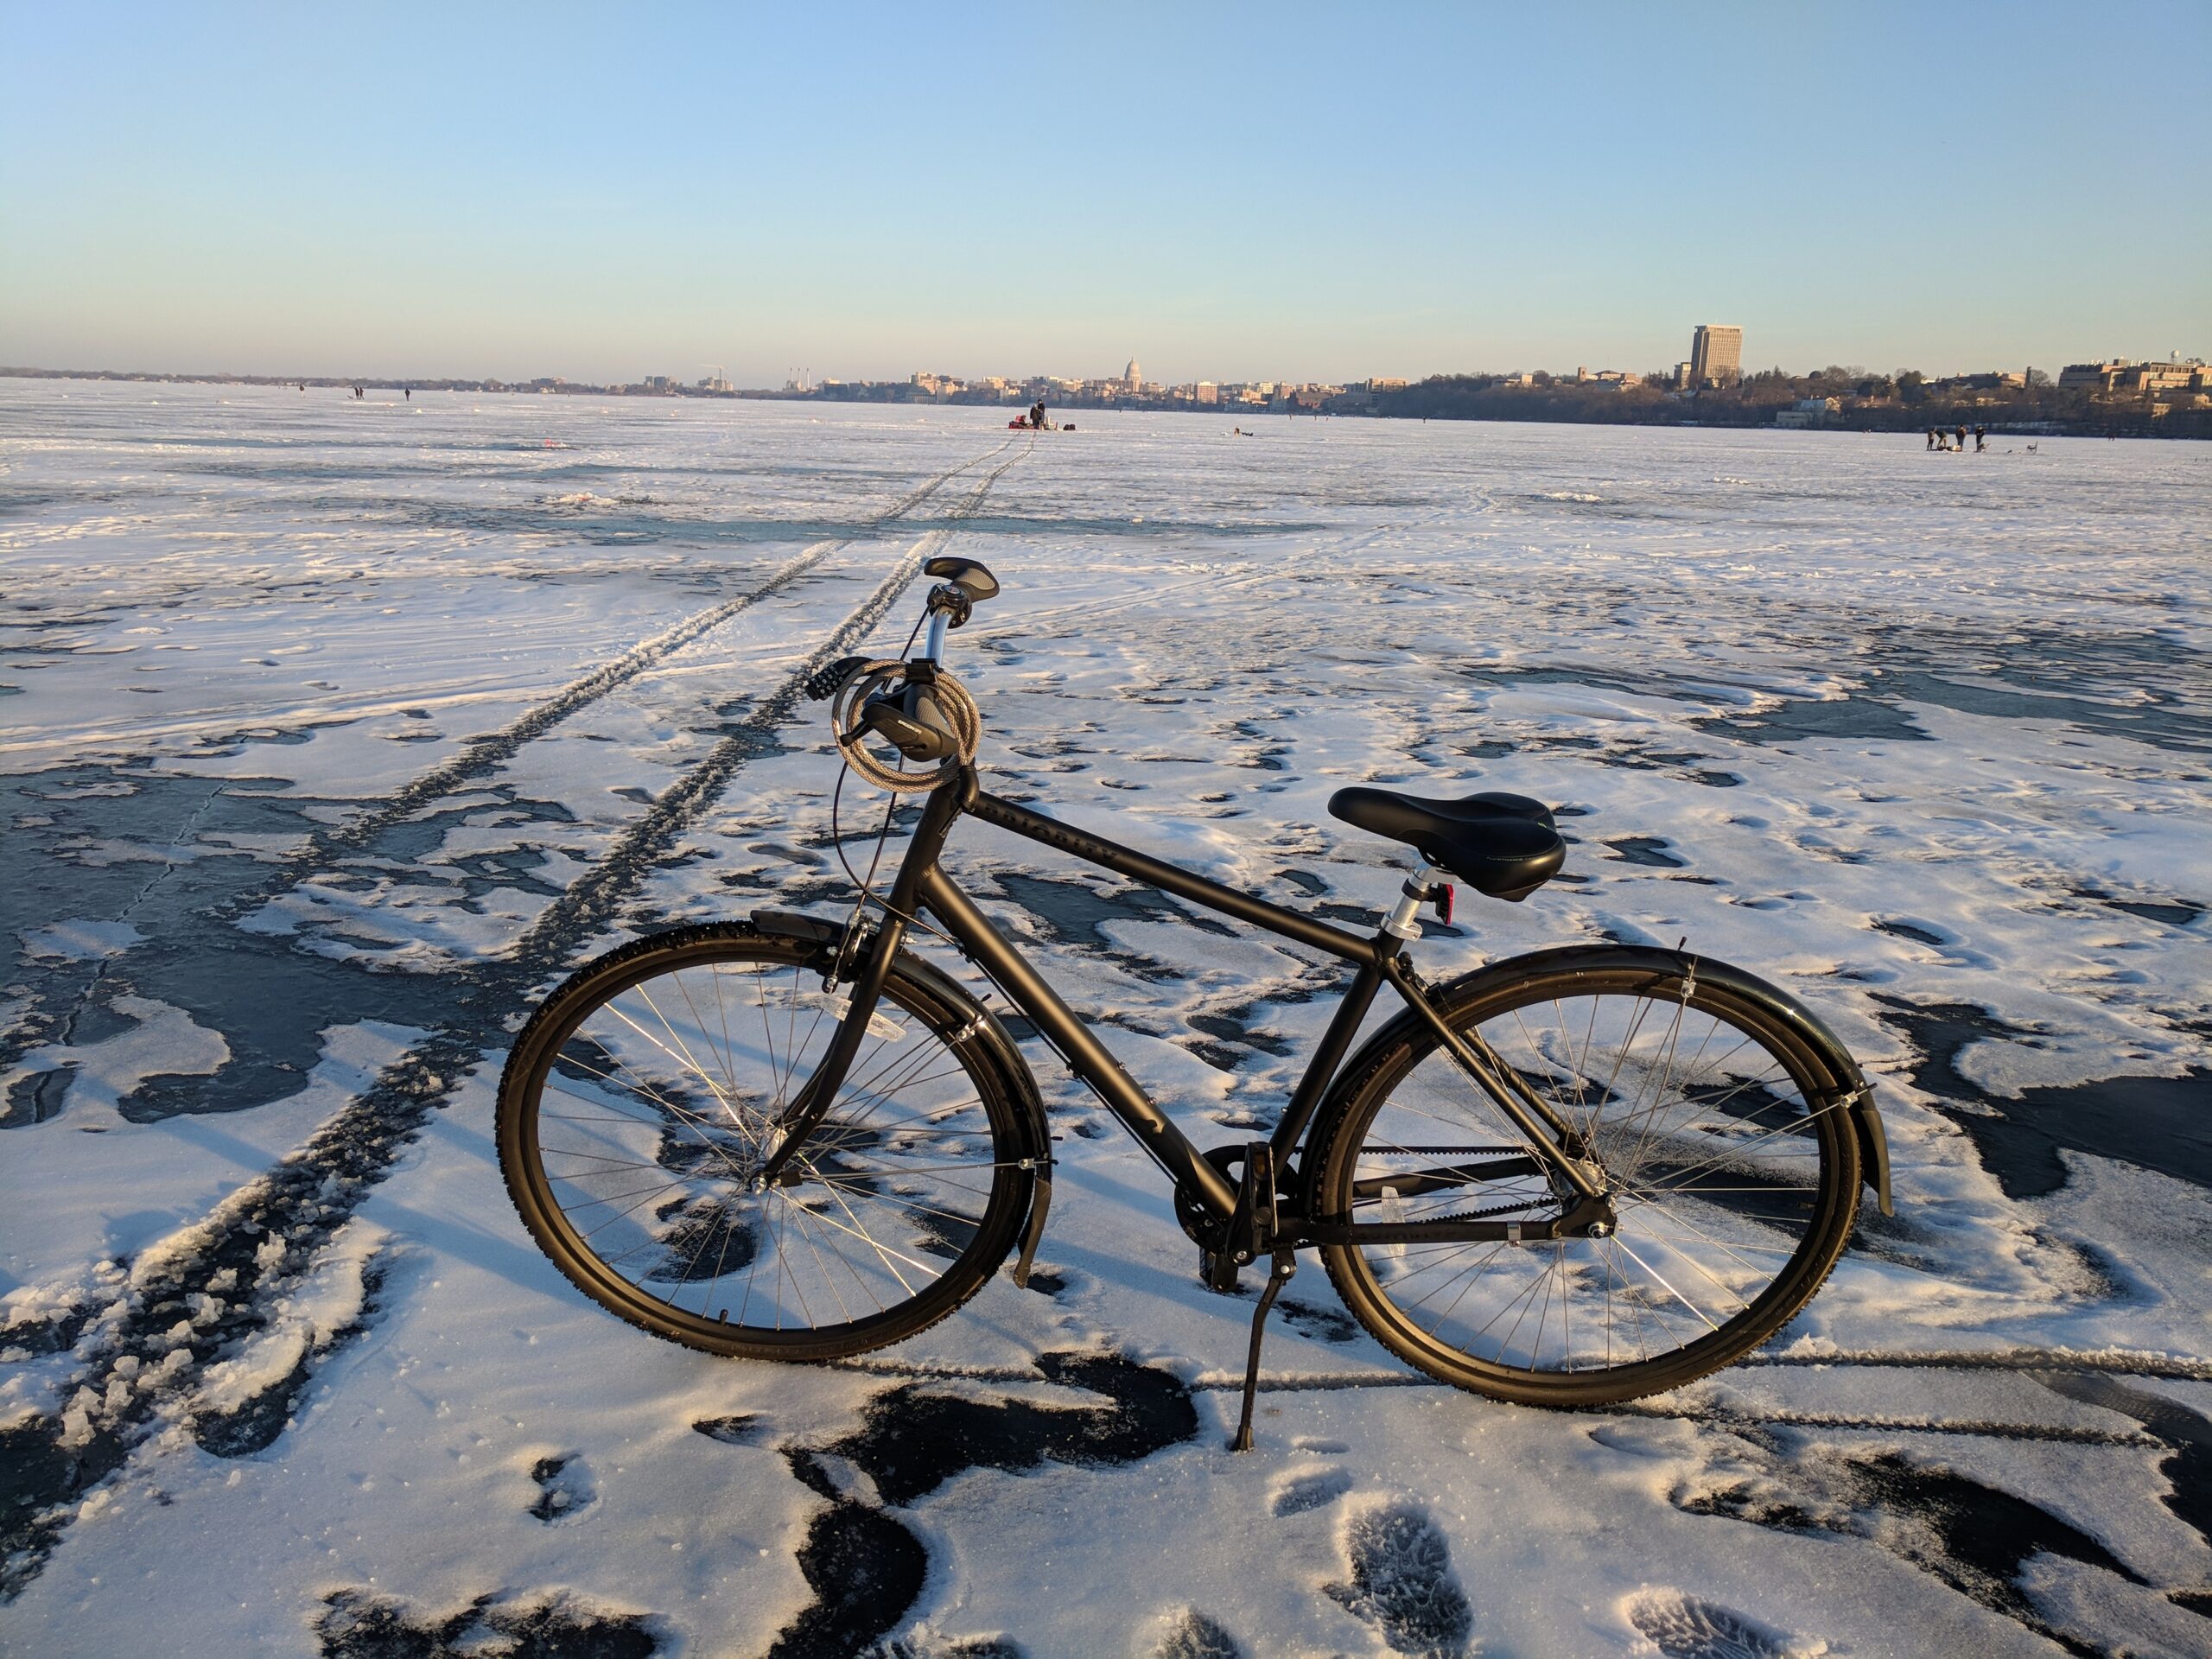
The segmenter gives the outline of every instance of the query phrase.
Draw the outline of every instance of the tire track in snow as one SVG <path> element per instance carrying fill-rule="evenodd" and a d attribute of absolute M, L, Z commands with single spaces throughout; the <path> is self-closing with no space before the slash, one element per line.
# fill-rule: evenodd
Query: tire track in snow
<path fill-rule="evenodd" d="M 861 643 L 915 579 L 924 559 L 953 533 L 950 528 L 928 532 L 905 552 L 872 594 L 625 835 L 504 957 L 485 963 L 454 987 L 455 1020 L 427 1034 L 276 1166 L 234 1192 L 207 1217 L 142 1253 L 120 1294 L 88 1319 L 75 1349 L 86 1361 L 58 1417 L 29 1416 L 0 1429 L 0 1603 L 12 1600 L 41 1571 L 86 1495 L 168 1422 L 190 1423 L 197 1414 L 192 1392 L 206 1367 L 269 1325 L 278 1300 L 313 1271 L 317 1257 L 464 1077 L 501 1039 L 500 1022 L 520 1009 L 532 987 L 602 931 L 749 760 L 778 752 L 777 728 L 792 721 L 809 676 Z M 988 472 L 947 518 L 955 524 L 972 515 L 1000 478 L 1033 449 L 1034 441 Z"/>
<path fill-rule="evenodd" d="M 1711 1427 L 1802 1427 L 1847 1431 L 1945 1434 L 2133 1449 L 2153 1448 L 2169 1443 L 2147 1431 L 2111 1430 L 2094 1427 L 1925 1415 L 1872 1416 L 1844 1412 L 1687 1406 L 1630 1402 L 1587 1409 L 1590 1418 L 1627 1417 L 1692 1422 Z M 2066 1355 L 2050 1351 L 2018 1350 L 1994 1355 L 1955 1354 L 1791 1361 L 1756 1355 L 1737 1362 L 1729 1370 L 1801 1365 L 1937 1368 L 2084 1375 L 2196 1378 L 2212 1376 L 2212 1366 L 2202 1361 Z M 1338 1393 L 1408 1389 L 1451 1393 L 1452 1386 L 1412 1372 L 1357 1373 L 1263 1374 L 1255 1390 L 1262 1394 Z M 830 1362 L 828 1368 L 906 1380 L 968 1383 L 1005 1383 L 1033 1381 L 1033 1373 L 1020 1367 L 963 1367 L 862 1357 Z M 1186 1385 L 1192 1394 L 1241 1392 L 1241 1374 L 1205 1373 Z"/>
<path fill-rule="evenodd" d="M 500 768 L 527 744 L 744 610 L 783 591 L 833 553 L 898 522 L 962 473 L 1004 452 L 1004 444 L 939 474 L 847 536 L 811 544 L 779 568 L 763 585 L 696 613 L 566 686 L 499 730 L 469 739 L 454 756 L 405 785 L 386 801 L 342 826 L 314 834 L 303 852 L 285 862 L 292 868 L 317 867 L 339 852 L 357 849 L 390 825 Z"/>
<path fill-rule="evenodd" d="M 303 877 L 323 872 L 343 855 L 369 850 L 378 836 L 404 820 L 489 778 L 531 742 L 733 617 L 787 588 L 837 550 L 898 522 L 961 474 L 1004 454 L 1010 441 L 939 473 L 846 536 L 812 543 L 779 569 L 760 586 L 695 613 L 569 684 L 499 729 L 467 740 L 456 754 L 401 786 L 392 796 L 340 825 L 311 830 L 302 848 L 274 861 L 270 876 L 254 890 L 228 901 L 242 913 L 297 888 Z M 103 959 L 56 1022 L 65 1046 L 97 994 L 110 964 Z M 170 858 L 116 919 L 125 922 L 175 873 L 175 859 Z M 33 1097 L 33 1110 L 42 1115 L 53 1109 L 42 1103 L 49 1088 L 56 1102 L 72 1074 L 58 1069 L 48 1073 Z M 228 788 L 219 785 L 168 843 L 172 854 L 189 839 L 194 825 Z"/>
<path fill-rule="evenodd" d="M 456 756 L 410 783 L 382 810 L 316 836 L 309 849 L 286 863 L 310 862 L 319 849 L 341 849 L 390 823 L 399 813 L 417 808 L 480 772 L 501 763 L 524 744 L 741 611 L 774 594 L 825 556 L 896 523 L 964 471 L 990 460 L 1011 444 L 1012 440 L 934 476 L 844 536 L 811 544 L 781 568 L 761 588 L 717 604 L 640 643 L 525 712 L 503 729 L 468 740 Z M 125 734 L 110 731 L 42 734 L 37 747 L 48 747 L 60 737 L 79 745 L 120 741 Z M 133 728 L 142 739 L 204 732 L 213 715 L 187 724 Z M 336 709 L 294 710 L 290 717 L 312 722 L 319 713 L 339 713 L 353 719 L 370 710 Z M 385 698 L 380 706 L 397 707 L 397 699 Z M 25 746 L 0 743 L 0 752 Z"/>

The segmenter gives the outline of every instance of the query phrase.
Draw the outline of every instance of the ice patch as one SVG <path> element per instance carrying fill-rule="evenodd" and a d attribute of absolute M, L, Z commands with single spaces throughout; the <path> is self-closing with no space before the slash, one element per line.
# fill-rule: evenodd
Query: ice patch
<path fill-rule="evenodd" d="M 99 1133 L 129 1128 L 119 1107 L 150 1077 L 211 1075 L 230 1058 L 231 1049 L 220 1033 L 200 1026 L 181 1007 L 132 995 L 119 995 L 108 1005 L 115 1013 L 136 1022 L 130 1029 L 89 1045 L 52 1045 L 32 1049 L 16 1067 L 0 1076 L 0 1097 L 30 1077 L 66 1069 L 72 1074 L 60 1109 L 65 1122 L 76 1129 Z"/>
<path fill-rule="evenodd" d="M 27 952 L 34 957 L 79 961 L 103 959 L 120 955 L 143 941 L 143 936 L 129 923 L 73 918 L 18 933 Z"/>

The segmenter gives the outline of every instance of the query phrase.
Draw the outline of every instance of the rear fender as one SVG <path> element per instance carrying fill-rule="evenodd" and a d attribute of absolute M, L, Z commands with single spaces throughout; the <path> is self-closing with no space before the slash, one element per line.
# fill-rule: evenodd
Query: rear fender
<path fill-rule="evenodd" d="M 1679 989 L 1688 981 L 1718 988 L 1775 1017 L 1794 1035 L 1821 1090 L 1817 1106 L 1843 1105 L 1849 1113 L 1862 1158 L 1862 1176 L 1885 1215 L 1894 1214 L 1886 1139 L 1869 1083 L 1847 1050 L 1820 1019 L 1787 992 L 1742 969 L 1688 952 L 1618 944 L 1596 944 L 1541 950 L 1491 963 L 1429 989 L 1430 999 L 1442 1006 L 1536 974 L 1611 973 L 1625 969 L 1649 972 L 1654 990 Z M 1396 1046 L 1414 1040 L 1428 1028 L 1410 1008 L 1381 1027 L 1344 1067 L 1315 1122 L 1329 1120 L 1338 1099 Z M 1309 1213 L 1319 1168 L 1300 1170 Z"/>

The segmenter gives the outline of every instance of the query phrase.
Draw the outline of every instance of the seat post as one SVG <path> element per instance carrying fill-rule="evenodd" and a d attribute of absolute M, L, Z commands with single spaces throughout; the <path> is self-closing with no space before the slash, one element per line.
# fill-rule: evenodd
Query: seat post
<path fill-rule="evenodd" d="M 1429 899 L 1432 889 L 1440 876 L 1448 878 L 1448 873 L 1442 872 L 1424 859 L 1402 887 L 1401 895 L 1395 908 L 1381 925 L 1381 931 L 1408 942 L 1417 940 L 1422 936 L 1417 918 L 1421 906 Z"/>

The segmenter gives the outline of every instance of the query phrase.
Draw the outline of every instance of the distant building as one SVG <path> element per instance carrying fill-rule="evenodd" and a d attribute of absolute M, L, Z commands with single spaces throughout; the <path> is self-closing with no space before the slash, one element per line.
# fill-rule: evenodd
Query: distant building
<path fill-rule="evenodd" d="M 1732 385 L 1740 379 L 1743 332 L 1740 327 L 1719 325 L 1698 325 L 1694 330 L 1689 372 L 1693 385 Z"/>
<path fill-rule="evenodd" d="M 1673 378 L 1676 390 L 1686 390 L 1691 385 L 1692 365 L 1688 361 L 1683 361 L 1677 364 L 1675 367 Z"/>
<path fill-rule="evenodd" d="M 1193 400 L 1199 404 L 1214 404 L 1219 402 L 1218 389 L 1215 383 L 1198 382 L 1193 389 Z"/>
<path fill-rule="evenodd" d="M 2129 366 L 2127 359 L 2114 359 L 2107 362 L 2068 365 L 2062 370 L 2057 385 L 2063 388 L 2088 388 L 2101 391 L 2111 391 L 2118 378 Z"/>
<path fill-rule="evenodd" d="M 1365 389 L 1371 393 L 1407 390 L 1409 383 L 1407 379 L 1401 378 L 1372 378 L 1365 385 Z"/>
<path fill-rule="evenodd" d="M 2163 391 L 2212 391 L 2212 369 L 2197 359 L 2138 364 L 2121 358 L 2100 363 L 2071 365 L 2063 368 L 2058 383 L 2062 388 L 2084 388 L 2110 393 L 2150 394 Z"/>
<path fill-rule="evenodd" d="M 1840 413 L 1842 403 L 1839 397 L 1814 397 L 1798 400 L 1792 407 L 1777 411 L 1774 418 L 1774 425 L 1785 428 L 1810 428 L 1823 425 L 1831 417 Z"/>
<path fill-rule="evenodd" d="M 1139 365 L 1136 359 L 1131 359 L 1128 364 L 1123 377 L 1124 383 L 1129 393 L 1133 395 L 1140 391 L 1142 385 Z"/>

